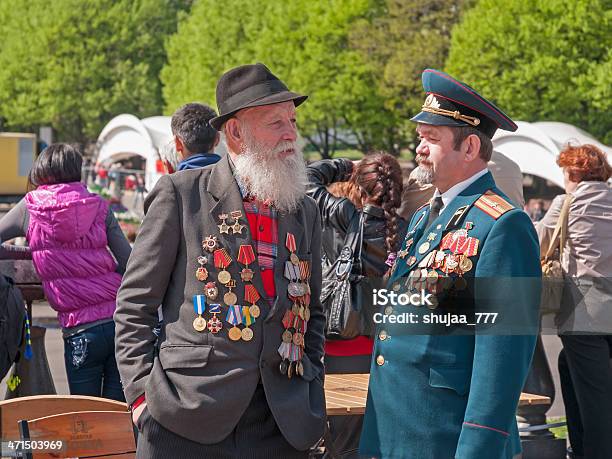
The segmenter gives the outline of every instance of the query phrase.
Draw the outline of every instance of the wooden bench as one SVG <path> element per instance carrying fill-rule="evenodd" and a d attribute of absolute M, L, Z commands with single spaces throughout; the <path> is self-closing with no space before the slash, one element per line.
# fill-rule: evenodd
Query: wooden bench
<path fill-rule="evenodd" d="M 101 398 L 75 395 L 40 395 L 23 397 L 0 401 L 0 437 L 4 440 L 15 440 L 19 438 L 18 420 L 30 420 L 69 412 L 92 411 L 106 411 L 127 412 L 127 403 Z"/>
<path fill-rule="evenodd" d="M 364 414 L 366 404 L 369 380 L 369 374 L 329 374 L 325 376 L 325 390 L 327 410 L 328 416 L 354 415 Z M 550 398 L 545 396 L 523 393 L 522 392 L 518 406 L 548 404 L 552 403 Z"/>
<path fill-rule="evenodd" d="M 131 418 L 131 413 L 126 411 L 81 411 L 53 415 L 31 420 L 19 421 L 20 439 L 24 441 L 32 441 L 39 445 L 43 444 L 44 450 L 38 446 L 31 451 L 25 451 L 24 458 L 29 459 L 47 459 L 60 457 L 81 458 L 97 458 L 108 457 L 126 459 L 135 457 L 136 447 L 135 436 Z"/>

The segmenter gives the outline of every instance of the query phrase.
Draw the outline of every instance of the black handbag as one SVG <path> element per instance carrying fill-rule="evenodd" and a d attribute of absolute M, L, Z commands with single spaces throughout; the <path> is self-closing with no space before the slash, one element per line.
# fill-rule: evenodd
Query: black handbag
<path fill-rule="evenodd" d="M 326 314 L 326 339 L 332 340 L 345 339 L 351 339 L 363 334 L 365 330 L 365 320 L 363 311 L 364 298 L 362 298 L 362 290 L 359 286 L 363 279 L 361 255 L 363 242 L 364 218 L 364 212 L 356 212 L 349 224 L 343 246 L 337 259 L 331 264 L 324 259 L 323 277 L 321 298 L 321 302 Z"/>

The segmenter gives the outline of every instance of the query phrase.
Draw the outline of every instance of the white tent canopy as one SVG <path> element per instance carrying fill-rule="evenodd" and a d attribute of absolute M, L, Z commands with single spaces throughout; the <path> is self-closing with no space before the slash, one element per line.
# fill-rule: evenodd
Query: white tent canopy
<path fill-rule="evenodd" d="M 574 144 L 590 143 L 600 148 L 608 155 L 608 159 L 612 162 L 612 149 L 604 145 L 587 133 L 572 125 L 559 122 L 538 122 L 532 123 L 517 121 L 518 129 L 514 132 L 498 130 L 493 138 L 494 148 L 510 158 L 518 164 L 522 172 L 544 178 L 563 188 L 563 173 L 556 163 L 559 152 L 569 143 Z"/>
<path fill-rule="evenodd" d="M 97 140 L 98 153 L 97 162 L 106 164 L 136 155 L 143 157 L 146 161 L 145 174 L 145 182 L 147 189 L 151 190 L 160 175 L 157 170 L 156 161 L 160 159 L 159 152 L 162 147 L 172 140 L 170 124 L 170 117 L 166 116 L 149 117 L 141 120 L 130 114 L 123 114 L 114 118 L 104 127 Z"/>
<path fill-rule="evenodd" d="M 602 144 L 589 134 L 572 125 L 559 122 L 538 122 L 532 123 L 517 121 L 518 129 L 514 132 L 498 130 L 493 138 L 494 148 L 510 158 L 518 164 L 522 172 L 544 178 L 563 188 L 563 177 L 561 169 L 556 164 L 557 155 L 567 143 L 590 143 L 602 148 L 612 163 L 612 149 Z M 147 189 L 151 190 L 161 173 L 157 172 L 156 162 L 160 157 L 159 152 L 172 138 L 169 116 L 158 116 L 140 119 L 130 114 L 122 114 L 112 119 L 104 128 L 100 134 L 97 142 L 99 163 L 109 163 L 135 155 L 143 157 L 146 161 L 145 179 Z M 219 154 L 225 153 L 221 143 L 217 148 Z"/>

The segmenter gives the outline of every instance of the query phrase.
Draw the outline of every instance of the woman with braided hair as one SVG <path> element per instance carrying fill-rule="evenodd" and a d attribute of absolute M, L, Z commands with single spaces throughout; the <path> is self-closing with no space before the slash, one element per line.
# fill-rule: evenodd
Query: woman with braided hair
<path fill-rule="evenodd" d="M 364 325 L 362 335 L 346 340 L 327 340 L 325 347 L 325 367 L 327 373 L 369 373 L 375 328 L 372 317 L 375 311 L 371 301 L 373 284 L 383 278 L 392 265 L 406 228 L 406 221 L 396 213 L 401 203 L 402 185 L 402 173 L 397 158 L 383 152 L 366 155 L 361 161 L 355 162 L 345 159 L 319 160 L 308 167 L 309 188 L 307 193 L 316 201 L 321 213 L 323 230 L 322 235 L 322 251 L 325 265 L 333 264 L 343 247 L 350 222 L 357 214 L 364 215 L 364 228 L 361 258 L 364 280 L 358 284 L 362 298 L 366 299 L 365 304 L 361 305 Z M 334 453 L 340 458 L 356 458 L 363 416 L 331 416 L 329 421 Z"/>

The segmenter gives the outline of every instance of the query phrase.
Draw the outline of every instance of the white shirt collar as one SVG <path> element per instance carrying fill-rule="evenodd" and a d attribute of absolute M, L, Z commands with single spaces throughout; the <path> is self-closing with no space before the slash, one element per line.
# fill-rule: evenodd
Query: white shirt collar
<path fill-rule="evenodd" d="M 440 210 L 440 212 L 456 197 L 473 183 L 488 172 L 488 170 L 485 166 L 485 168 L 463 181 L 456 184 L 448 190 L 441 194 L 437 188 L 434 193 L 434 198 L 441 195 L 443 203 L 443 206 Z"/>

